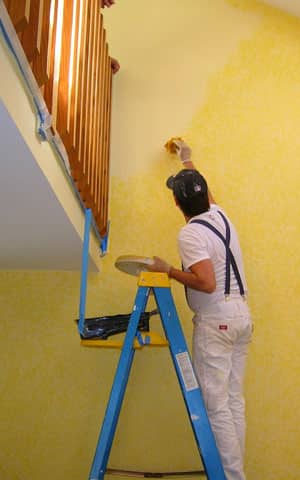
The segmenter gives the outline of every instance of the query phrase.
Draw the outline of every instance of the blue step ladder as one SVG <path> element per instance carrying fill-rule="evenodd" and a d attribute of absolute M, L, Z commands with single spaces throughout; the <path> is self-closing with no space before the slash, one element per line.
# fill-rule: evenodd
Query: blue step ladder
<path fill-rule="evenodd" d="M 92 466 L 89 480 L 102 480 L 105 474 L 113 440 L 135 352 L 134 343 L 137 337 L 140 342 L 147 344 L 147 336 L 142 340 L 138 327 L 140 316 L 145 311 L 150 292 L 153 292 L 169 347 L 172 358 L 195 438 L 208 480 L 226 480 L 220 457 L 207 415 L 202 395 L 195 376 L 190 357 L 171 292 L 169 277 L 164 273 L 141 272 L 138 281 L 138 288 L 133 308 L 111 391 Z"/>

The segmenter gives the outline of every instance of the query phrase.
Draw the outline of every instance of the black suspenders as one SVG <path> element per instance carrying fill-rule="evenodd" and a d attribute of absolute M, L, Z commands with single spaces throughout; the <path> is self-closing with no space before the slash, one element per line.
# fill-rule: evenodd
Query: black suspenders
<path fill-rule="evenodd" d="M 245 295 L 243 284 L 241 278 L 235 259 L 232 252 L 230 248 L 230 239 L 231 235 L 230 228 L 229 224 L 226 218 L 222 212 L 218 210 L 218 212 L 222 218 L 224 222 L 226 231 L 225 236 L 220 232 L 212 225 L 208 222 L 204 220 L 196 219 L 191 221 L 190 223 L 197 223 L 203 225 L 209 229 L 217 235 L 222 241 L 225 247 L 226 253 L 225 278 L 225 289 L 224 293 L 227 298 L 230 294 L 230 267 L 232 267 L 234 274 L 238 284 L 241 296 Z"/>

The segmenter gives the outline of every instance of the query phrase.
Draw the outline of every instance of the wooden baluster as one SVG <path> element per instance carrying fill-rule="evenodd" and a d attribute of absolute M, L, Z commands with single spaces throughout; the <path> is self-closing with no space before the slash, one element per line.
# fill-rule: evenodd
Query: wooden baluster
<path fill-rule="evenodd" d="M 99 138 L 98 134 L 100 126 L 100 105 L 99 101 L 100 95 L 100 86 L 101 72 L 100 68 L 101 60 L 101 42 L 102 24 L 103 18 L 101 14 L 97 18 L 97 24 L 96 28 L 97 32 L 95 67 L 96 65 L 95 74 L 94 103 L 94 130 L 92 148 L 92 153 L 94 168 L 94 174 L 92 180 L 92 190 L 93 196 L 95 200 L 95 218 L 98 211 L 97 197 L 98 177 L 99 171 L 98 169 L 99 165 L 98 148 L 99 142 Z"/>
<path fill-rule="evenodd" d="M 57 105 L 56 128 L 61 137 L 64 138 L 67 132 L 68 116 L 68 95 L 69 91 L 68 84 L 69 78 L 70 56 L 71 34 L 73 14 L 73 0 L 64 0 L 63 19 L 63 23 L 61 43 L 61 52 L 57 90 Z"/>
<path fill-rule="evenodd" d="M 99 210 L 99 203 L 97 202 L 98 186 L 99 164 L 99 137 L 98 133 L 100 129 L 100 106 L 101 84 L 101 42 L 103 23 L 102 25 L 103 19 L 102 15 L 98 15 L 97 32 L 97 39 L 96 62 L 96 74 L 95 97 L 95 128 L 93 146 L 94 167 L 93 190 L 93 195 L 95 199 L 95 219 L 97 215 Z"/>
<path fill-rule="evenodd" d="M 91 102 L 92 107 L 91 116 L 92 128 L 91 132 L 89 153 L 90 157 L 90 182 L 91 194 L 95 200 L 95 179 L 96 173 L 97 159 L 95 155 L 95 148 L 97 133 L 97 113 L 98 107 L 97 103 L 98 87 L 98 81 L 99 73 L 98 69 L 99 59 L 99 49 L 100 27 L 100 23 L 101 17 L 100 12 L 97 4 L 97 9 L 95 13 L 95 33 L 94 38 L 93 61 L 92 83 Z M 96 204 L 94 201 L 94 208 L 96 211 Z"/>
<path fill-rule="evenodd" d="M 93 39 L 93 53 L 92 60 L 91 79 L 91 83 L 90 106 L 91 104 L 90 120 L 91 126 L 89 134 L 88 157 L 89 155 L 89 171 L 88 175 L 89 179 L 89 186 L 94 200 L 94 191 L 96 166 L 95 151 L 96 123 L 96 115 L 97 105 L 96 107 L 97 87 L 98 82 L 97 73 L 97 67 L 98 55 L 99 23 L 100 15 L 99 11 L 96 11 L 95 14 L 94 32 Z M 95 210 L 95 201 L 93 207 Z"/>
<path fill-rule="evenodd" d="M 105 31 L 104 33 L 102 46 L 103 54 L 101 60 L 102 81 L 101 86 L 101 116 L 100 121 L 99 142 L 100 146 L 99 159 L 99 187 L 98 198 L 99 212 L 97 218 L 98 224 L 102 226 L 103 222 L 103 200 L 102 202 L 103 194 L 103 181 L 104 161 L 104 157 L 105 151 L 104 147 L 105 135 L 105 109 L 106 87 L 106 70 L 107 49 L 105 37 Z"/>
<path fill-rule="evenodd" d="M 87 87 L 88 65 L 88 50 L 90 31 L 91 3 L 88 0 L 86 8 L 85 22 L 83 27 L 82 58 L 81 64 L 80 85 L 80 109 L 78 117 L 77 129 L 78 141 L 78 165 L 79 167 L 76 172 L 76 178 L 77 182 L 82 191 L 84 187 L 82 180 L 85 170 L 84 158 L 85 138 L 86 109 L 87 97 Z"/>
<path fill-rule="evenodd" d="M 87 47 L 86 45 L 87 52 L 85 65 L 84 88 L 83 90 L 85 99 L 84 104 L 84 118 L 82 136 L 81 162 L 82 174 L 84 179 L 82 191 L 82 195 L 86 205 L 94 211 L 95 207 L 93 198 L 91 194 L 91 141 L 93 133 L 92 112 L 93 79 L 93 72 L 94 66 L 93 66 L 95 42 L 95 28 L 96 14 L 100 12 L 95 9 L 97 0 L 93 0 L 91 3 L 90 16 L 88 17 L 89 23 L 87 26 Z"/>
<path fill-rule="evenodd" d="M 107 228 L 108 217 L 109 201 L 109 188 L 110 184 L 109 180 L 110 170 L 110 164 L 111 142 L 111 131 L 112 109 L 112 78 L 113 74 L 111 66 L 111 59 L 110 59 L 109 82 L 109 94 L 107 107 L 108 109 L 108 119 L 107 142 L 107 148 L 106 163 L 107 167 L 106 174 L 107 176 L 105 198 L 106 203 L 105 214 L 105 228 Z"/>
<path fill-rule="evenodd" d="M 82 10 L 82 6 L 83 2 L 80 0 L 74 0 L 74 13 L 73 17 L 74 21 L 72 25 L 72 33 L 74 41 L 72 46 L 73 52 L 73 63 L 70 67 L 69 71 L 71 75 L 71 85 L 69 85 L 69 103 L 67 133 L 62 139 L 68 153 L 72 152 L 76 147 L 75 126 L 77 107 L 78 109 L 78 81 L 79 53 L 78 49 L 80 48 L 79 28 L 81 20 Z"/>
<path fill-rule="evenodd" d="M 105 95 L 104 86 L 104 78 L 105 70 L 104 72 L 105 60 L 105 32 L 103 26 L 103 22 L 101 22 L 100 29 L 101 27 L 100 36 L 100 52 L 98 60 L 99 64 L 99 76 L 98 101 L 97 124 L 98 126 L 96 134 L 96 139 L 97 141 L 96 148 L 97 166 L 95 178 L 96 180 L 95 192 L 96 204 L 96 220 L 98 219 L 101 212 L 101 202 L 100 198 L 101 194 L 102 154 L 103 125 L 104 111 L 103 107 Z"/>
<path fill-rule="evenodd" d="M 43 0 L 43 11 L 41 17 L 41 30 L 39 42 L 38 47 L 38 53 L 33 61 L 32 68 L 35 77 L 37 82 L 40 87 L 46 83 L 49 78 L 50 73 L 47 59 L 49 55 L 49 49 L 52 47 L 49 45 L 50 27 L 50 16 L 51 0 Z"/>
<path fill-rule="evenodd" d="M 106 232 L 108 217 L 108 211 L 109 189 L 109 159 L 110 145 L 111 111 L 111 90 L 112 78 L 111 61 L 109 57 L 107 59 L 107 81 L 106 108 L 106 123 L 105 134 L 106 132 L 105 141 L 105 153 L 104 158 L 105 166 L 103 174 L 104 180 L 104 189 L 102 194 L 103 202 L 103 224 L 100 233 L 102 234 Z"/>
<path fill-rule="evenodd" d="M 80 10 L 79 20 L 81 29 L 78 32 L 78 40 L 76 60 L 76 78 L 75 87 L 76 107 L 74 113 L 74 148 L 70 152 L 69 160 L 72 168 L 73 178 L 77 184 L 77 185 L 80 190 L 80 168 L 81 146 L 81 136 L 82 112 L 84 108 L 82 95 L 83 91 L 84 70 L 85 60 L 85 45 L 87 17 L 87 11 L 88 9 L 84 0 L 80 0 L 79 6 Z"/>
<path fill-rule="evenodd" d="M 102 44 L 104 36 L 103 19 L 102 15 L 97 14 L 97 23 L 96 25 L 97 33 L 95 67 L 95 73 L 94 96 L 93 102 L 94 106 L 94 130 L 92 154 L 93 160 L 93 170 L 92 189 L 94 201 L 94 216 L 96 220 L 99 209 L 98 195 L 99 183 L 99 177 L 100 173 L 99 171 L 101 159 L 99 155 L 99 145 L 100 139 L 99 140 L 101 109 L 101 77 L 102 73 L 101 64 L 101 59 L 103 56 Z"/>
<path fill-rule="evenodd" d="M 38 29 L 39 21 L 40 7 L 43 3 L 39 0 L 31 0 L 30 5 L 29 22 L 27 26 L 20 34 L 20 40 L 24 50 L 30 64 L 38 53 L 38 42 L 37 44 L 38 36 Z"/>
<path fill-rule="evenodd" d="M 56 35 L 57 29 L 58 3 L 58 0 L 51 0 L 50 12 L 52 9 L 52 13 L 53 19 L 52 18 L 53 25 L 50 24 L 49 35 L 49 43 L 47 61 L 47 65 L 48 79 L 45 84 L 43 89 L 44 97 L 47 107 L 51 115 L 53 112 L 53 98 L 54 76 L 55 54 Z"/>
<path fill-rule="evenodd" d="M 6 7 L 12 22 L 17 33 L 21 32 L 27 27 L 29 22 L 30 0 L 3 0 Z"/>
<path fill-rule="evenodd" d="M 107 138 L 108 124 L 107 107 L 107 103 L 109 88 L 109 80 L 110 62 L 108 54 L 108 47 L 106 43 L 106 48 L 105 71 L 105 98 L 103 107 L 104 109 L 104 137 L 102 141 L 103 143 L 103 154 L 102 177 L 102 181 L 101 204 L 102 217 L 101 228 L 102 231 L 105 227 L 105 212 L 106 208 L 105 203 L 105 196 L 107 189 L 106 185 L 107 179 L 107 166 L 106 162 L 107 150 Z"/>
<path fill-rule="evenodd" d="M 96 35 L 97 17 L 100 13 L 96 6 L 98 4 L 97 0 L 93 4 L 92 17 L 91 36 L 90 53 L 89 72 L 88 95 L 88 121 L 86 124 L 87 129 L 86 142 L 86 152 L 87 174 L 87 178 L 89 189 L 92 190 L 93 161 L 92 154 L 92 146 L 93 138 L 95 134 L 94 129 L 94 107 L 95 109 L 94 100 L 95 79 L 96 43 Z"/>
<path fill-rule="evenodd" d="M 91 129 L 92 128 L 91 121 L 91 106 L 92 84 L 92 72 L 93 50 L 94 26 L 94 7 L 95 3 L 94 0 L 91 0 L 91 13 L 89 26 L 88 31 L 87 56 L 86 71 L 85 100 L 85 110 L 84 114 L 85 118 L 84 129 L 83 157 L 83 171 L 86 176 L 87 184 L 90 180 L 89 176 L 90 172 L 89 161 L 89 149 Z"/>
<path fill-rule="evenodd" d="M 104 77 L 103 90 L 104 90 L 101 107 L 102 111 L 101 139 L 101 166 L 100 189 L 100 193 L 99 191 L 100 196 L 99 200 L 100 202 L 100 206 L 99 225 L 101 230 L 103 229 L 104 219 L 104 202 L 103 198 L 104 192 L 104 182 L 105 160 L 105 147 L 106 125 L 106 111 L 105 107 L 107 91 L 107 74 L 106 70 L 107 60 L 107 46 L 105 43 L 104 50 L 105 54 L 104 55 L 103 69 L 104 73 Z"/>

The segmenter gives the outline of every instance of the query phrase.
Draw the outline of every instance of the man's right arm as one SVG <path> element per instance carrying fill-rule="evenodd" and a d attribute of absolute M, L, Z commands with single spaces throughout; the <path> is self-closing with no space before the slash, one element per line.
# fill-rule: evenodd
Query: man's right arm
<path fill-rule="evenodd" d="M 183 168 L 189 169 L 196 170 L 196 168 L 191 158 L 192 152 L 192 151 L 188 144 L 181 140 L 174 140 L 174 143 L 176 147 L 176 152 L 183 166 Z M 213 196 L 210 191 L 210 189 L 208 189 L 208 193 L 209 201 L 210 204 L 214 204 L 216 203 Z"/>

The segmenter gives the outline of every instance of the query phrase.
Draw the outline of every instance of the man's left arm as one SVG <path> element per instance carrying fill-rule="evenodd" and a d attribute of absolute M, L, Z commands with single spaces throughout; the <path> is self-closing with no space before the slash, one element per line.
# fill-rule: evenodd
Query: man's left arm
<path fill-rule="evenodd" d="M 190 267 L 190 272 L 181 270 L 174 267 L 169 264 L 164 260 L 159 257 L 153 256 L 154 262 L 148 266 L 148 270 L 155 272 L 162 272 L 167 273 L 169 277 L 190 288 L 207 293 L 213 293 L 216 287 L 216 282 L 215 275 L 212 263 L 210 259 L 201 260 Z"/>

